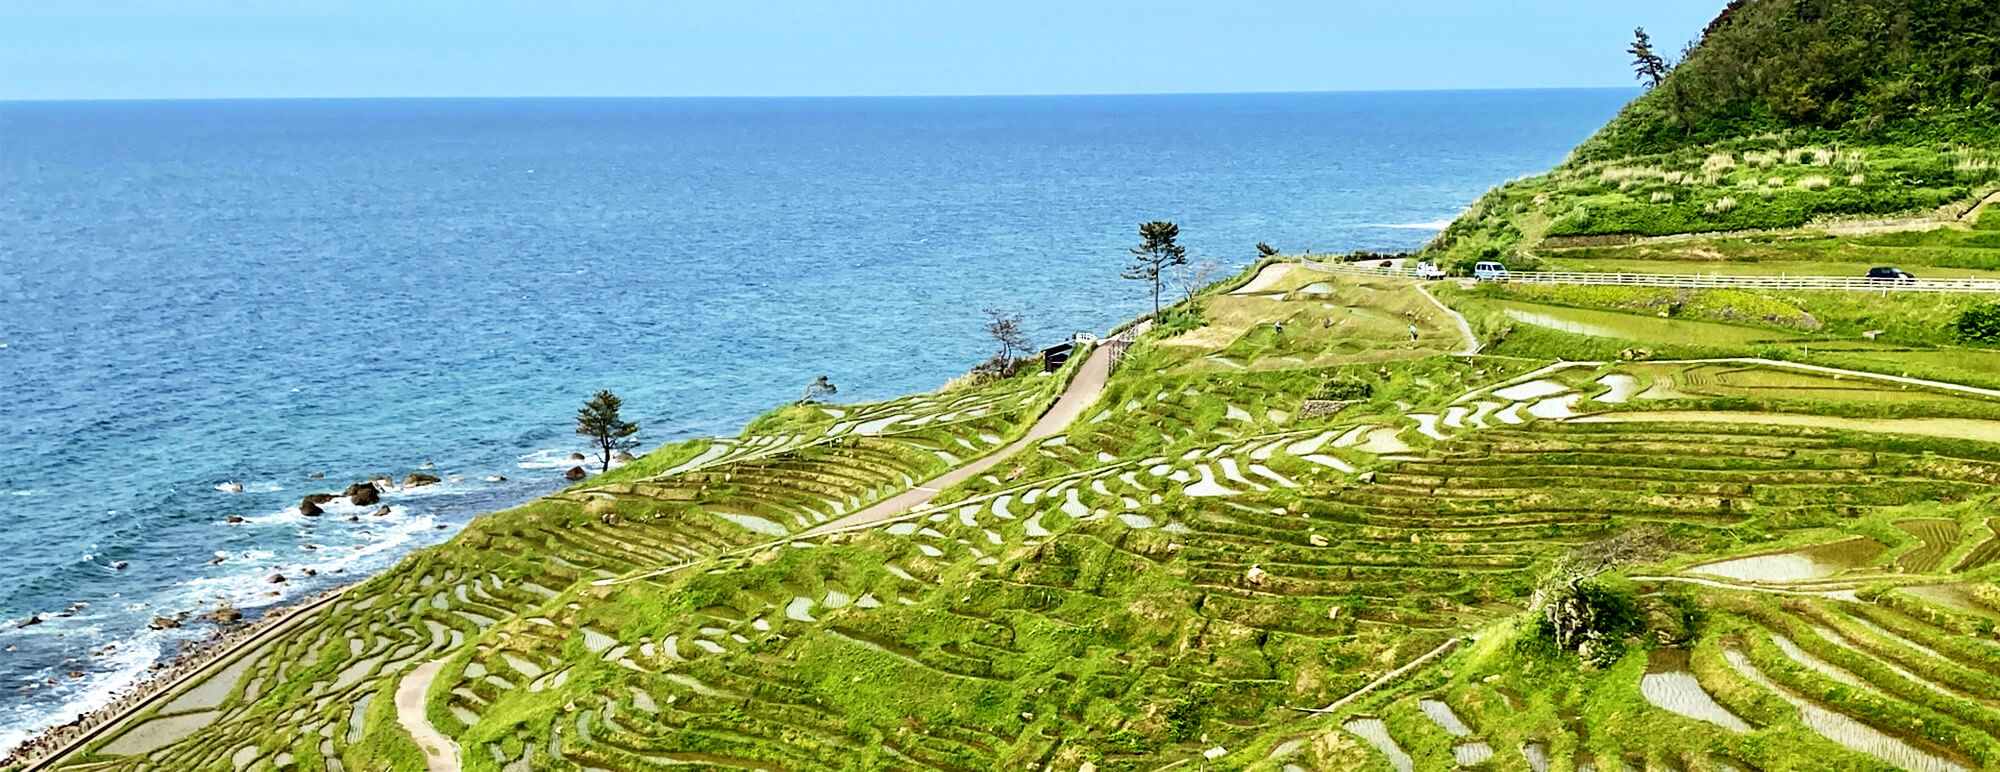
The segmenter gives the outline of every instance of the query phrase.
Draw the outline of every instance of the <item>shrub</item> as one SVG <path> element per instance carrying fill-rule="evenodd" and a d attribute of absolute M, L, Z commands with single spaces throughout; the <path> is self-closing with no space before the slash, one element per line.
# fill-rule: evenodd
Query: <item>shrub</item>
<path fill-rule="evenodd" d="M 1349 378 L 1326 380 L 1311 398 L 1322 400 L 1367 400 L 1373 395 L 1373 384 L 1367 381 Z"/>
<path fill-rule="evenodd" d="M 1215 687 L 1214 685 L 1198 685 L 1189 687 L 1187 692 L 1164 711 L 1168 739 L 1175 742 L 1194 740 L 1202 735 L 1202 728 Z"/>
<path fill-rule="evenodd" d="M 1973 226 L 1973 230 L 1988 231 L 2000 231 L 2000 207 L 1988 204 Z"/>
<path fill-rule="evenodd" d="M 1175 306 L 1162 311 L 1150 333 L 1154 337 L 1165 338 L 1208 325 L 1200 305 L 1190 303 Z"/>
<path fill-rule="evenodd" d="M 1706 210 L 1713 214 L 1720 214 L 1727 213 L 1735 209 L 1737 202 L 1736 198 L 1727 196 L 1711 203 Z"/>
<path fill-rule="evenodd" d="M 1623 655 L 1626 638 L 1645 629 L 1644 620 L 1635 595 L 1631 590 L 1593 581 L 1564 583 L 1548 590 L 1528 641 L 1521 648 L 1527 651 L 1574 653 L 1587 662 L 1601 666 L 1614 662 Z"/>
<path fill-rule="evenodd" d="M 1962 342 L 1977 343 L 2000 344 L 2000 302 L 1988 302 L 1965 309 L 1960 313 L 1954 325 L 1956 337 Z"/>

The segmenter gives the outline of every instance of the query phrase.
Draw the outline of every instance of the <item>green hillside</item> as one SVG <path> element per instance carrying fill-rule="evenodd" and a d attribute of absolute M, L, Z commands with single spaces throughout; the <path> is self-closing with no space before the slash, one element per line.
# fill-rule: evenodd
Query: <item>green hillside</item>
<path fill-rule="evenodd" d="M 1434 241 L 1429 250 L 1454 264 L 1496 258 L 1532 263 L 1542 249 L 1689 233 L 1799 228 L 1828 220 L 1903 219 L 1914 225 L 1968 225 L 1972 209 L 2000 185 L 2000 6 L 1977 0 L 1738 0 L 1721 14 L 1658 86 L 1641 96 L 1549 173 L 1510 182 L 1486 194 Z"/>
<path fill-rule="evenodd" d="M 48 768 L 67 770 L 618 772 L 649 770 L 1060 772 L 1428 770 L 2000 770 L 2000 294 L 1563 285 L 1408 279 L 1368 266 L 1273 256 L 1076 355 L 1056 373 L 977 379 L 883 403 L 788 405 L 734 436 L 674 444 L 539 501 L 476 519 L 462 534 L 287 620 L 96 734 Z M 1430 248 L 1455 262 L 1501 258 L 1520 268 L 1637 272 L 1842 273 L 1895 263 L 1926 274 L 2000 278 L 1993 111 L 1993 4 L 1763 0 L 1732 5 L 1687 62 L 1554 171 L 1494 189 Z M 1683 84 L 1703 107 L 1672 112 Z"/>

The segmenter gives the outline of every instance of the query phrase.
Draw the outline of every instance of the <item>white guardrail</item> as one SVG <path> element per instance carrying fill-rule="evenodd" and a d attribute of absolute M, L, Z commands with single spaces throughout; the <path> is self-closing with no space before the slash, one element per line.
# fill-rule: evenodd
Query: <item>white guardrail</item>
<path fill-rule="evenodd" d="M 2000 293 L 2000 279 L 1915 279 L 1897 280 L 1826 276 L 1765 276 L 1751 275 L 1570 272 L 1523 272 L 1512 272 L 1506 281 L 1519 284 L 1544 284 L 1793 290 L 1865 291 L 1880 292 Z M 1300 263 L 1309 269 L 1329 273 L 1415 278 L 1415 270 L 1399 267 L 1380 267 L 1380 261 L 1347 263 L 1305 260 Z"/>

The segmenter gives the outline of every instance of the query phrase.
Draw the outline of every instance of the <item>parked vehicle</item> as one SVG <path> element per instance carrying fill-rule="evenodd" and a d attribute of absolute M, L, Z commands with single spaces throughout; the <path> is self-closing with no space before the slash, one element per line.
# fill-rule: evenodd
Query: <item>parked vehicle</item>
<path fill-rule="evenodd" d="M 1414 276 L 1419 279 L 1426 280 L 1438 280 L 1446 277 L 1445 273 L 1435 262 L 1419 262 L 1414 269 Z"/>
<path fill-rule="evenodd" d="M 1917 279 L 1912 274 L 1895 267 L 1881 266 L 1870 269 L 1866 276 L 1869 280 L 1891 282 L 1912 282 Z"/>
<path fill-rule="evenodd" d="M 1475 264 L 1473 274 L 1476 281 L 1506 281 L 1508 277 L 1508 269 L 1500 263 L 1489 261 L 1482 261 Z"/>

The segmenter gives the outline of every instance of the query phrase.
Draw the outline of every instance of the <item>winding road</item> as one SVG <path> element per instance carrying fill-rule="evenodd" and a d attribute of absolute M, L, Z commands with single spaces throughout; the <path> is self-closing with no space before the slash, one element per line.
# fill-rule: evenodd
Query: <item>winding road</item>
<path fill-rule="evenodd" d="M 1041 416 L 1023 437 L 992 453 L 926 481 L 901 494 L 803 532 L 799 536 L 811 536 L 886 520 L 925 506 L 943 490 L 988 470 L 1032 444 L 1060 433 L 1076 420 L 1087 407 L 1096 402 L 1103 390 L 1111 369 L 1112 346 L 1099 345 L 1092 353 L 1073 378 L 1055 404 Z"/>

